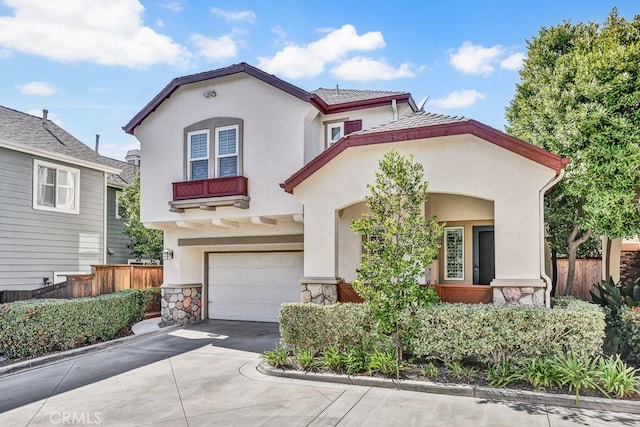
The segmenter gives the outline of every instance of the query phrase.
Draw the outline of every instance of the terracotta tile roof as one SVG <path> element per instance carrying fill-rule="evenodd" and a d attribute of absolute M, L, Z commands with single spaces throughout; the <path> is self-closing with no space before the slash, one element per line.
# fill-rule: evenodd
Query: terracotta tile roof
<path fill-rule="evenodd" d="M 466 122 L 471 119 L 461 116 L 452 116 L 433 113 L 423 111 L 419 111 L 409 115 L 402 117 L 397 120 L 393 121 L 377 126 L 369 128 L 353 133 L 355 135 L 361 135 L 406 129 L 419 128 L 430 126 L 449 124 Z"/>
<path fill-rule="evenodd" d="M 357 89 L 335 89 L 320 88 L 311 92 L 311 93 L 316 95 L 323 100 L 326 104 L 331 105 L 362 101 L 392 96 L 404 95 L 408 95 L 408 92 L 398 91 L 359 90 Z"/>

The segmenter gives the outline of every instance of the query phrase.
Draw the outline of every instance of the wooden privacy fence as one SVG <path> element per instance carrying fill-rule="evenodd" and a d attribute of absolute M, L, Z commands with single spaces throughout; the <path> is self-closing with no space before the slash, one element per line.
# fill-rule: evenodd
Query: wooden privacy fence
<path fill-rule="evenodd" d="M 585 259 L 577 259 L 574 278 L 573 287 L 571 295 L 586 301 L 591 301 L 591 297 L 589 291 L 595 289 L 593 285 L 602 281 L 602 260 L 599 258 L 587 258 Z M 558 258 L 558 279 L 556 291 L 556 296 L 563 295 L 566 287 L 566 283 L 568 267 L 568 258 Z"/>
<path fill-rule="evenodd" d="M 116 292 L 128 289 L 142 289 L 161 286 L 163 279 L 163 267 L 156 265 L 97 265 L 92 267 L 92 275 L 69 275 L 66 282 L 52 285 L 30 291 L 5 291 L 0 294 L 0 303 L 37 298 L 47 298 L 68 299 L 95 296 Z"/>

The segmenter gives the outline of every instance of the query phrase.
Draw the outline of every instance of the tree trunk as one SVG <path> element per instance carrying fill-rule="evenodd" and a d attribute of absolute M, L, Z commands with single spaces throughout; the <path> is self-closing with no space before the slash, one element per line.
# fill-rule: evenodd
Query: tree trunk
<path fill-rule="evenodd" d="M 579 229 L 578 225 L 575 225 L 568 239 L 568 250 L 569 254 L 566 286 L 564 292 L 565 296 L 571 295 L 573 289 L 573 285 L 575 273 L 575 267 L 578 247 L 588 239 L 592 231 L 588 230 L 578 237 Z"/>
<path fill-rule="evenodd" d="M 607 236 L 606 235 L 604 241 L 606 245 L 605 257 L 606 261 L 603 267 L 604 267 L 604 279 L 607 280 L 611 277 L 611 248 L 612 240 Z"/>
<path fill-rule="evenodd" d="M 551 280 L 552 278 L 552 283 L 551 296 L 554 297 L 556 296 L 556 292 L 558 279 L 558 274 L 557 253 L 557 249 L 553 248 L 551 250 L 551 257 L 552 275 Z"/>

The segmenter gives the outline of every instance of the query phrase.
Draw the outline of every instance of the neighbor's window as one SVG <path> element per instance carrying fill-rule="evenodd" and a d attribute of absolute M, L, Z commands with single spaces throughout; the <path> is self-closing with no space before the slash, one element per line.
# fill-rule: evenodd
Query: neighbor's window
<path fill-rule="evenodd" d="M 328 147 L 339 141 L 342 137 L 344 133 L 344 122 L 340 122 L 338 123 L 332 123 L 327 125 L 327 147 Z"/>
<path fill-rule="evenodd" d="M 116 191 L 115 194 L 115 218 L 117 219 L 121 219 L 121 213 L 120 198 L 122 194 L 122 192 L 120 191 Z"/>
<path fill-rule="evenodd" d="M 36 209 L 56 211 L 79 214 L 79 170 L 77 169 L 46 162 L 38 160 L 34 160 L 33 201 L 33 208 Z"/>
<path fill-rule="evenodd" d="M 188 140 L 188 175 L 190 180 L 209 179 L 209 130 L 202 130 L 200 131 L 189 132 L 187 136 Z"/>
<path fill-rule="evenodd" d="M 239 126 L 235 125 L 231 126 L 216 128 L 215 132 L 216 138 L 215 144 L 216 148 L 216 176 L 217 178 L 238 176 L 238 158 L 239 160 L 238 134 Z"/>
<path fill-rule="evenodd" d="M 445 269 L 445 280 L 464 280 L 464 227 L 445 227 L 444 234 L 444 249 L 445 255 L 444 259 Z"/>

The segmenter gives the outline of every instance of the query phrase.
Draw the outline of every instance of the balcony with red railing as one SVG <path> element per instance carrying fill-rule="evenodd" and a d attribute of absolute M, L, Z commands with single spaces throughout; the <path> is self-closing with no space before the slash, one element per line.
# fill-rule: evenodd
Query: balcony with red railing
<path fill-rule="evenodd" d="M 169 202 L 170 210 L 174 212 L 182 212 L 186 209 L 193 208 L 198 208 L 208 210 L 215 210 L 216 207 L 227 206 L 232 206 L 246 210 L 249 206 L 248 187 L 248 178 L 241 176 L 232 177 L 216 178 L 188 181 L 176 182 L 172 183 L 173 189 L 173 200 Z"/>

